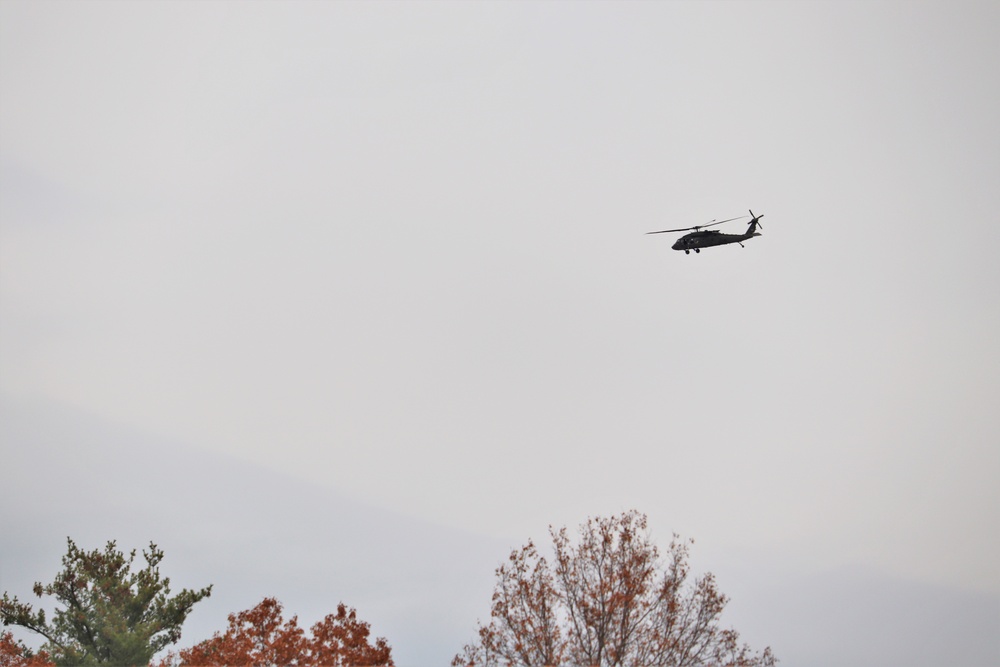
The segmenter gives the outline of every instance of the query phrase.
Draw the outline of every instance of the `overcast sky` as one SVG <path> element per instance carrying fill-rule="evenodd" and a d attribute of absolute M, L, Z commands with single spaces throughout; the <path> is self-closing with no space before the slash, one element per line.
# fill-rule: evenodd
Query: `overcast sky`
<path fill-rule="evenodd" d="M 981 601 L 987 628 L 1000 626 L 1000 301 L 998 6 L 991 2 L 294 3 L 6 2 L 0 4 L 0 381 L 4 401 L 34 415 L 0 441 L 4 459 L 39 438 L 30 427 L 76 415 L 148 439 L 132 453 L 150 467 L 197 452 L 415 522 L 502 545 L 544 540 L 547 528 L 637 507 L 665 547 L 673 531 L 696 539 L 695 565 L 732 572 L 720 585 L 740 605 L 755 638 L 794 665 L 824 654 L 790 627 L 820 587 L 843 593 L 836 576 Z M 686 256 L 669 248 L 676 235 L 644 233 L 741 215 L 764 213 L 762 237 Z M 51 577 L 67 533 L 61 524 L 29 535 L 55 550 L 35 578 Z M 948 639 L 1000 660 L 997 636 L 970 637 L 966 628 Z M 454 654 L 403 646 L 388 636 L 403 658 L 446 661 Z M 78 474 L 100 485 L 102 467 L 82 457 Z M 492 564 L 486 563 L 481 608 L 487 614 Z M 784 612 L 765 604 L 782 590 L 790 601 Z M 63 432 L 52 456 L 80 445 Z M 0 512 L 9 523 L 22 508 L 6 502 Z M 879 664 L 900 664 L 910 653 L 888 653 Z M 921 625 L 900 628 L 916 642 Z M 275 558 L 264 548 L 245 558 Z"/>

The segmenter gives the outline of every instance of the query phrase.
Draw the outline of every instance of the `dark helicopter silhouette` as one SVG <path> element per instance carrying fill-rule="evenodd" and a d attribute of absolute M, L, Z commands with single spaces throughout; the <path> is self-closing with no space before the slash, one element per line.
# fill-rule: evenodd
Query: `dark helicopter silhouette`
<path fill-rule="evenodd" d="M 738 243 L 743 247 L 742 242 L 760 234 L 756 229 L 761 226 L 759 220 L 763 215 L 754 215 L 750 209 L 751 220 L 746 232 L 742 234 L 728 234 L 715 230 L 702 230 L 706 227 L 717 225 L 747 217 L 741 216 L 721 221 L 712 221 L 706 224 L 692 227 L 649 232 L 646 234 L 654 234 L 694 230 L 678 239 L 671 247 L 675 250 L 682 250 L 688 255 L 692 249 L 698 254 L 701 248 L 734 243 Z"/>

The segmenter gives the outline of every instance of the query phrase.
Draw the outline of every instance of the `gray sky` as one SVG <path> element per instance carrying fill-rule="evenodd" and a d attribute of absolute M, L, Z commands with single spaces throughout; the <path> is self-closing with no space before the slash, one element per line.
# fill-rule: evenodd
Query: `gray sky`
<path fill-rule="evenodd" d="M 215 457 L 406 520 L 505 546 L 544 538 L 546 528 L 636 507 L 665 544 L 673 531 L 696 539 L 695 566 L 729 572 L 734 615 L 792 665 L 823 653 L 787 627 L 822 587 L 852 571 L 937 598 L 984 600 L 987 622 L 1000 623 L 1000 271 L 996 192 L 1000 177 L 998 6 L 994 3 L 6 3 L 0 7 L 0 386 L 6 402 L 34 406 L 24 424 L 43 424 L 73 413 L 165 445 L 136 447 L 134 456 L 153 465 Z M 762 238 L 689 256 L 670 250 L 671 236 L 643 233 L 738 215 L 764 212 Z M 41 438 L 28 426 L 0 442 L 8 460 L 21 443 Z M 66 536 L 54 528 L 30 537 L 55 546 L 54 566 Z M 405 647 L 402 656 L 445 661 L 452 654 Z M 480 612 L 487 613 L 492 561 L 486 562 Z M 983 650 L 1000 654 L 996 639 L 960 637 Z M 99 480 L 101 467 L 83 457 L 81 473 Z M 916 638 L 921 626 L 902 623 L 898 635 Z M 67 432 L 46 442 L 76 446 Z"/>

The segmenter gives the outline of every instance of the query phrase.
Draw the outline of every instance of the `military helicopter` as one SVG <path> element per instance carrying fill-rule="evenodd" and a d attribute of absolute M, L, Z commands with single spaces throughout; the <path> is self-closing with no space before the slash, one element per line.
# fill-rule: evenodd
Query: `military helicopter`
<path fill-rule="evenodd" d="M 763 226 L 758 222 L 763 215 L 756 215 L 750 210 L 751 219 L 747 231 L 743 234 L 728 234 L 715 230 L 702 230 L 705 228 L 748 217 L 741 216 L 720 221 L 712 221 L 703 225 L 684 228 L 655 231 L 646 234 L 654 234 L 695 230 L 678 239 L 671 248 L 675 250 L 682 250 L 688 255 L 692 249 L 698 254 L 701 248 L 734 243 L 738 243 L 743 247 L 742 242 L 760 234 L 756 229 Z"/>

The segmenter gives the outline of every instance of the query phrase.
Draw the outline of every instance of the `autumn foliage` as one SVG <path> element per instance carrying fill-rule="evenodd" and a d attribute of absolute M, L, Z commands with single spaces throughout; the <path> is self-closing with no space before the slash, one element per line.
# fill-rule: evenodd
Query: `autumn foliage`
<path fill-rule="evenodd" d="M 45 651 L 33 652 L 21 643 L 16 641 L 10 631 L 0 633 L 0 667 L 56 667 Z"/>
<path fill-rule="evenodd" d="M 777 662 L 769 648 L 758 654 L 740 643 L 737 631 L 720 627 L 720 616 L 728 600 L 718 589 L 711 573 L 691 580 L 688 562 L 689 544 L 674 537 L 663 561 L 648 534 L 646 516 L 634 511 L 604 519 L 591 519 L 581 527 L 579 540 L 574 544 L 565 529 L 550 530 L 555 557 L 551 566 L 531 542 L 510 554 L 509 560 L 498 568 L 489 625 L 479 627 L 478 641 L 466 646 L 452 661 L 453 667 L 638 666 L 772 667 Z"/>
<path fill-rule="evenodd" d="M 226 631 L 179 653 L 181 665 L 201 666 L 220 665 L 252 665 L 256 667 L 294 665 L 311 665 L 331 667 L 361 667 L 392 666 L 391 649 L 384 638 L 377 638 L 373 645 L 369 640 L 370 631 L 368 623 L 358 620 L 355 610 L 339 603 L 335 614 L 330 614 L 312 626 L 309 637 L 298 624 L 296 615 L 285 621 L 282 615 L 282 604 L 273 598 L 265 598 L 256 607 L 228 616 L 229 625 Z"/>

